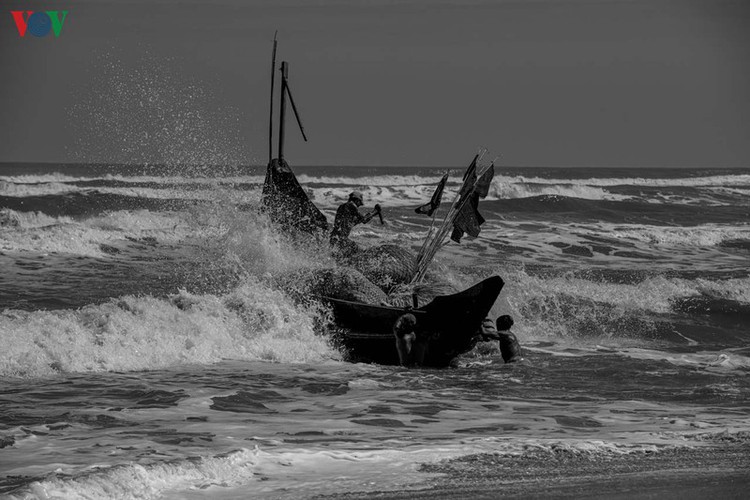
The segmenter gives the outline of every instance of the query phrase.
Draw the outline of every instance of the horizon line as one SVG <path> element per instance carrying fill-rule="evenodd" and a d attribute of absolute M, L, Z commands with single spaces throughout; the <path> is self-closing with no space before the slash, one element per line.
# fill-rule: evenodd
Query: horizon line
<path fill-rule="evenodd" d="M 76 166 L 101 166 L 124 167 L 160 167 L 165 166 L 209 168 L 266 168 L 267 164 L 220 164 L 180 163 L 172 164 L 161 162 L 127 163 L 99 161 L 95 162 L 19 161 L 0 161 L 0 166 L 43 165 Z M 500 168 L 548 168 L 553 169 L 576 168 L 610 169 L 623 168 L 665 168 L 670 169 L 674 168 L 739 169 L 750 168 L 750 165 L 658 165 L 654 164 L 642 165 L 550 165 L 513 165 L 500 163 L 495 165 Z M 466 165 L 405 165 L 361 164 L 357 165 L 349 164 L 298 164 L 293 168 L 425 168 L 461 168 Z"/>

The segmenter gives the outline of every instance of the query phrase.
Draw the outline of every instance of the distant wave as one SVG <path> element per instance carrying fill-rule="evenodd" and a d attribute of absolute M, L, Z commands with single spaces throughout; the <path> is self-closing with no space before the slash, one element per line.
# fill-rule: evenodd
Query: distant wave
<path fill-rule="evenodd" d="M 643 224 L 654 223 L 676 226 L 693 226 L 697 224 L 718 223 L 735 223 L 746 218 L 747 209 L 733 204 L 710 206 L 683 204 L 676 205 L 652 203 L 629 199 L 617 201 L 611 200 L 593 200 L 555 195 L 541 195 L 528 198 L 488 200 L 483 203 L 484 210 L 495 212 L 501 215 L 512 213 L 517 216 L 530 217 L 537 215 L 551 218 L 555 222 L 563 220 L 596 221 Z"/>
<path fill-rule="evenodd" d="M 750 175 L 745 174 L 662 179 L 656 178 L 607 178 L 569 179 L 520 176 L 507 175 L 498 167 L 487 200 L 520 199 L 542 196 L 557 196 L 590 200 L 623 201 L 644 201 L 649 203 L 730 205 L 736 202 L 736 198 L 745 196 L 750 187 Z M 260 190 L 264 177 L 260 175 L 206 178 L 108 175 L 97 177 L 79 178 L 57 173 L 53 174 L 0 177 L 0 196 L 36 196 L 74 192 L 94 188 L 108 193 L 135 195 L 140 197 L 205 198 L 214 190 L 224 188 L 254 192 Z M 422 203 L 430 197 L 440 176 L 437 170 L 434 176 L 424 173 L 408 175 L 333 176 L 325 175 L 298 174 L 298 179 L 305 189 L 309 191 L 314 201 L 332 207 L 346 199 L 348 193 L 355 189 L 362 191 L 366 199 L 398 206 Z M 627 188 L 707 188 L 702 193 L 688 192 L 682 195 L 641 192 Z M 461 175 L 450 177 L 444 199 L 452 199 L 461 185 Z M 728 201 L 721 197 L 732 196 Z"/>
<path fill-rule="evenodd" d="M 299 182 L 303 184 L 350 185 L 365 186 L 403 186 L 426 185 L 436 185 L 442 175 L 435 174 L 434 176 L 428 175 L 379 175 L 359 177 L 353 176 L 317 176 L 303 173 L 297 175 Z M 449 179 L 450 183 L 460 185 L 461 181 L 461 176 L 455 176 Z"/>
<path fill-rule="evenodd" d="M 73 176 L 61 173 L 50 173 L 48 174 L 0 176 L 0 187 L 3 182 L 14 184 L 51 184 L 56 183 L 65 184 L 84 185 L 88 183 L 139 183 L 162 184 L 168 185 L 173 184 L 185 184 L 208 185 L 215 184 L 219 182 L 231 184 L 240 183 L 249 183 L 262 184 L 265 177 L 260 175 L 250 176 L 191 177 L 170 175 L 160 176 L 150 176 L 142 175 L 130 176 L 118 174 L 109 174 L 101 176 L 83 177 Z"/>
<path fill-rule="evenodd" d="M 0 196 L 15 197 L 34 197 L 52 195 L 62 195 L 70 193 L 90 194 L 105 193 L 149 198 L 200 199 L 207 199 L 216 198 L 216 193 L 222 191 L 236 191 L 240 193 L 244 191 L 261 191 L 262 183 L 257 184 L 247 183 L 236 184 L 224 183 L 194 183 L 188 184 L 143 182 L 103 181 L 79 181 L 68 183 L 40 183 L 16 184 L 0 182 Z"/>
<path fill-rule="evenodd" d="M 731 186 L 750 186 L 750 174 L 733 174 L 731 175 L 724 175 L 697 177 L 673 178 L 662 178 L 628 177 L 618 178 L 594 177 L 586 179 L 577 179 L 574 183 L 583 185 L 604 187 L 613 186 L 672 186 L 689 187 L 718 186 L 722 187 Z M 516 176 L 516 182 L 536 184 L 571 184 L 571 179 Z"/>
<path fill-rule="evenodd" d="M 604 187 L 615 186 L 675 186 L 690 187 L 713 186 L 727 187 L 731 186 L 750 187 L 750 174 L 731 174 L 684 177 L 653 178 L 647 177 L 619 177 L 593 176 L 586 178 L 547 177 L 511 174 L 501 166 L 496 166 L 495 175 L 517 183 L 528 184 L 572 184 Z M 360 175 L 361 168 L 352 168 L 344 175 L 309 174 L 310 168 L 300 168 L 294 169 L 300 182 L 304 184 L 361 185 L 393 186 L 436 183 L 445 172 L 450 170 L 449 182 L 461 184 L 462 170 L 442 168 L 422 169 L 419 173 L 401 174 L 393 174 L 396 169 L 388 168 L 382 173 L 376 168 L 368 170 L 377 172 L 371 175 Z M 174 170 L 167 175 L 127 175 L 118 173 L 89 176 L 73 176 L 60 171 L 42 174 L 0 176 L 0 181 L 16 183 L 31 183 L 70 182 L 100 180 L 116 180 L 125 182 L 210 183 L 218 181 L 233 182 L 263 182 L 264 172 L 248 176 L 234 174 L 230 176 L 221 175 L 221 171 L 213 172 L 209 169 L 210 176 L 176 175 Z M 317 167 L 313 170 L 322 171 L 323 167 Z"/>
<path fill-rule="evenodd" d="M 746 225 L 728 224 L 703 224 L 681 227 L 638 224 L 624 224 L 600 221 L 584 223 L 576 222 L 552 224 L 545 224 L 546 229 L 553 229 L 561 241 L 567 236 L 577 237 L 579 241 L 587 241 L 593 244 L 611 245 L 621 242 L 646 243 L 651 250 L 663 247 L 671 248 L 700 247 L 723 247 L 750 248 L 750 223 Z M 483 234 L 506 233 L 512 231 L 513 237 L 526 239 L 534 236 L 534 228 L 521 221 L 503 220 L 498 226 L 485 228 Z M 540 229 L 531 241 L 542 244 L 550 241 L 549 231 L 544 231 Z"/>
<path fill-rule="evenodd" d="M 187 224 L 183 216 L 143 210 L 129 211 L 114 211 L 92 217 L 84 221 L 76 221 L 68 216 L 50 216 L 41 212 L 18 212 L 8 209 L 0 209 L 0 228 L 5 228 L 0 244 L 0 250 L 17 253 L 62 253 L 85 256 L 103 256 L 102 246 L 129 239 L 134 241 L 147 237 L 158 239 L 160 244 L 173 244 L 198 233 L 198 229 Z M 3 220 L 11 222 L 3 224 Z"/>
<path fill-rule="evenodd" d="M 643 201 L 656 204 L 699 204 L 732 205 L 737 200 L 722 200 L 710 196 L 710 190 L 693 199 L 698 193 L 687 193 L 683 196 L 666 196 L 641 192 L 625 193 L 622 189 L 614 190 L 609 188 L 635 187 L 654 188 L 659 187 L 682 188 L 714 188 L 718 194 L 744 195 L 743 187 L 750 187 L 750 175 L 743 174 L 686 178 L 653 179 L 649 178 L 622 178 L 556 179 L 507 175 L 498 167 L 487 200 L 520 199 L 542 196 L 556 196 L 592 200 L 621 201 Z M 300 182 L 314 193 L 317 200 L 329 204 L 342 200 L 353 188 L 362 191 L 367 200 L 380 198 L 399 205 L 420 202 L 430 197 L 440 177 L 437 173 L 432 177 L 423 174 L 406 176 L 392 175 L 358 177 L 340 176 L 313 176 L 305 174 L 298 176 Z M 453 175 L 449 180 L 444 198 L 450 200 L 457 192 L 462 182 L 461 175 Z"/>
<path fill-rule="evenodd" d="M 96 190 L 83 192 L 71 192 L 63 194 L 54 194 L 22 197 L 6 196 L 0 196 L 0 206 L 19 212 L 41 212 L 54 217 L 61 216 L 88 216 L 100 214 L 109 211 L 146 209 L 153 210 L 170 210 L 183 209 L 194 204 L 196 200 L 188 198 L 176 199 L 167 196 L 152 198 L 146 198 L 134 193 L 130 195 L 117 193 L 106 193 Z"/>
<path fill-rule="evenodd" d="M 570 339 L 604 339 L 619 345 L 627 345 L 631 339 L 650 338 L 675 341 L 673 327 L 666 320 L 676 313 L 701 315 L 709 313 L 717 317 L 731 315 L 735 318 L 750 319 L 750 278 L 718 279 L 701 278 L 693 279 L 660 275 L 642 278 L 632 283 L 625 283 L 586 277 L 574 273 L 557 276 L 539 276 L 519 270 L 505 274 L 509 302 L 520 333 L 527 339 L 563 338 Z M 695 339 L 702 342 L 711 340 L 709 331 L 705 337 Z M 712 309 L 712 305 L 722 304 L 722 308 Z M 745 343 L 736 339 L 733 343 Z M 634 273 L 631 279 L 638 278 Z"/>
<path fill-rule="evenodd" d="M 107 194 L 152 199 L 210 200 L 230 196 L 236 200 L 244 196 L 255 201 L 260 199 L 262 183 L 245 182 L 234 184 L 224 182 L 180 184 L 174 183 L 134 182 L 93 180 L 67 183 L 36 183 L 22 184 L 0 183 L 0 197 L 20 198 L 59 195 L 92 195 Z M 690 205 L 735 206 L 737 201 L 731 200 L 721 201 L 706 195 L 692 199 L 686 196 L 666 196 L 662 195 L 646 197 L 610 192 L 603 188 L 581 185 L 566 184 L 556 185 L 535 185 L 515 184 L 500 178 L 493 181 L 486 201 L 507 200 L 519 200 L 542 197 L 546 200 L 562 198 L 598 201 L 630 201 L 644 203 L 668 205 Z M 334 207 L 346 200 L 351 191 L 356 190 L 363 193 L 367 205 L 377 203 L 390 206 L 417 206 L 429 200 L 435 188 L 435 184 L 371 185 L 350 184 L 346 185 L 302 185 L 313 202 L 325 207 Z M 452 202 L 458 192 L 459 185 L 447 186 L 443 199 L 446 204 Z M 742 192 L 734 192 L 735 197 L 742 196 Z"/>
<path fill-rule="evenodd" d="M 688 246 L 702 247 L 719 246 L 727 243 L 745 240 L 750 243 L 750 224 L 745 227 L 739 227 L 735 225 L 727 226 L 712 224 L 689 227 L 634 226 L 624 227 L 613 227 L 608 230 L 602 230 L 603 235 L 609 233 L 612 237 L 630 239 L 645 242 L 650 244 L 674 247 L 679 246 L 683 247 Z"/>
<path fill-rule="evenodd" d="M 39 228 L 61 224 L 66 224 L 74 222 L 71 218 L 66 216 L 58 217 L 50 216 L 41 212 L 20 212 L 7 208 L 0 208 L 0 228 L 17 228 L 24 229 Z"/>

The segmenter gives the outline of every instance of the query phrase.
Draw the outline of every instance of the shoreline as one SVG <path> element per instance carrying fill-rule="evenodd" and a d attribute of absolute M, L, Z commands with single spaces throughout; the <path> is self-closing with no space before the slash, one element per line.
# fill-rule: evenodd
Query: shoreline
<path fill-rule="evenodd" d="M 312 497 L 320 500 L 327 499 L 351 500 L 356 499 L 442 499 L 463 498 L 482 499 L 505 498 L 593 498 L 626 499 L 636 498 L 699 499 L 714 497 L 723 499 L 746 498 L 750 485 L 750 443 L 744 443 L 694 448 L 676 448 L 652 452 L 636 452 L 618 456 L 561 452 L 537 452 L 519 457 L 494 454 L 475 454 L 435 463 L 421 464 L 419 472 L 444 475 L 440 477 L 428 479 L 416 488 L 391 491 L 356 492 Z"/>

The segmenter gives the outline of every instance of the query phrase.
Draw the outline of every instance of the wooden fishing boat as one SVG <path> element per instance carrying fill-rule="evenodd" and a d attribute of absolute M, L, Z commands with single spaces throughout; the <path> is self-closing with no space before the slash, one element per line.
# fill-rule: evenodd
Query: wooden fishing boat
<path fill-rule="evenodd" d="M 387 364 L 400 364 L 393 328 L 395 323 L 403 314 L 412 313 L 417 320 L 416 332 L 420 339 L 428 339 L 423 366 L 445 367 L 457 356 L 471 350 L 478 340 L 478 329 L 492 307 L 504 284 L 500 277 L 493 276 L 459 293 L 437 297 L 425 306 L 408 309 L 343 300 L 332 297 L 322 297 L 332 308 L 338 328 L 333 338 L 343 348 L 349 360 Z M 317 233 L 329 230 L 325 215 L 310 201 L 284 157 L 285 113 L 288 98 L 303 137 L 307 139 L 289 88 L 288 78 L 289 64 L 284 61 L 281 65 L 281 83 L 277 158 L 272 158 L 274 78 L 276 70 L 276 37 L 274 37 L 271 79 L 271 101 L 269 121 L 269 162 L 263 189 L 262 206 L 273 222 L 283 229 L 297 233 Z M 445 221 L 442 232 L 426 240 L 415 266 L 419 271 L 412 282 L 422 281 L 429 263 L 451 224 Z M 478 154 L 469 168 L 461 192 L 450 213 L 456 215 L 468 201 L 477 177 L 475 172 Z M 428 213 L 433 214 L 435 203 L 433 195 Z"/>
<path fill-rule="evenodd" d="M 429 338 L 424 365 L 432 367 L 445 367 L 457 356 L 471 350 L 475 345 L 479 337 L 477 333 L 482 322 L 487 316 L 502 289 L 504 282 L 499 276 L 492 276 L 463 291 L 451 295 L 439 296 L 424 306 L 415 309 L 381 306 L 329 298 L 323 298 L 332 308 L 336 323 L 343 328 L 335 333 L 335 340 L 344 349 L 348 360 L 393 365 L 400 364 L 393 330 L 394 324 L 399 317 L 407 313 L 413 314 L 417 320 L 417 332 Z"/>

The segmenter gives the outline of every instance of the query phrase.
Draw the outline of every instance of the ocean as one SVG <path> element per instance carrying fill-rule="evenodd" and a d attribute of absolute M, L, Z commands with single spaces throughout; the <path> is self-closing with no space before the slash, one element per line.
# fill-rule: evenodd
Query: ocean
<path fill-rule="evenodd" d="M 505 365 L 495 345 L 485 342 L 461 358 L 455 368 L 428 369 L 348 363 L 327 339 L 325 306 L 298 303 L 275 284 L 283 273 L 334 265 L 325 242 L 303 244 L 276 231 L 257 211 L 265 168 L 134 165 L 5 165 L 0 171 L 0 497 L 17 498 L 393 498 L 531 496 L 539 497 L 638 496 L 640 483 L 677 485 L 660 496 L 690 498 L 681 489 L 709 473 L 720 482 L 749 485 L 750 427 L 750 169 L 633 168 L 515 168 L 498 165 L 490 191 L 478 208 L 486 220 L 479 237 L 445 245 L 435 257 L 450 281 L 462 289 L 496 273 L 506 284 L 490 315 L 511 314 L 525 360 Z M 433 220 L 413 211 L 428 200 L 443 172 L 452 171 L 437 224 L 459 187 L 464 168 L 294 167 L 300 183 L 332 222 L 336 207 L 353 190 L 363 191 L 366 209 L 379 202 L 386 222 L 355 227 L 352 238 L 365 247 L 388 243 L 418 250 Z M 712 482 L 691 491 L 710 495 Z"/>

